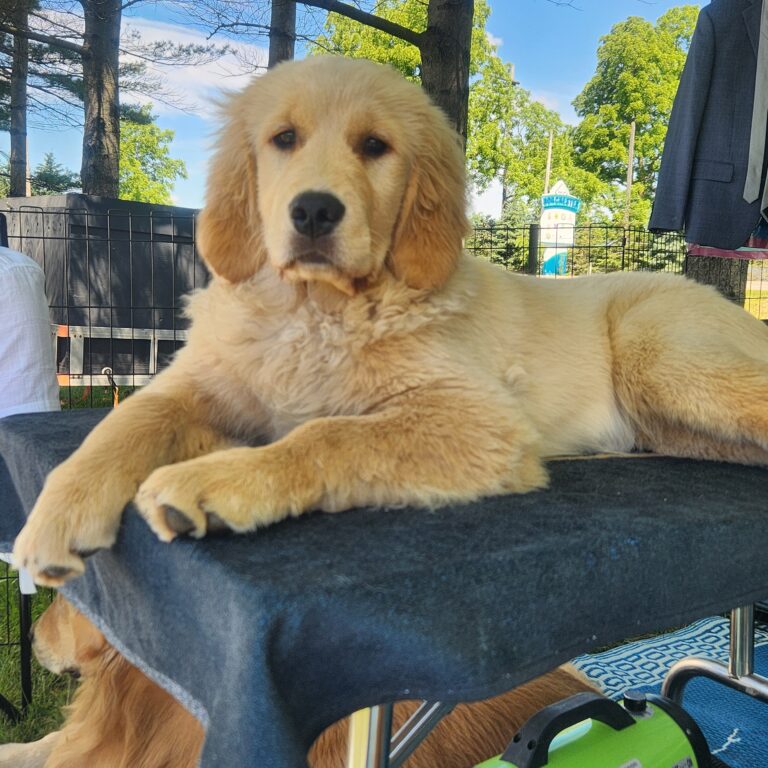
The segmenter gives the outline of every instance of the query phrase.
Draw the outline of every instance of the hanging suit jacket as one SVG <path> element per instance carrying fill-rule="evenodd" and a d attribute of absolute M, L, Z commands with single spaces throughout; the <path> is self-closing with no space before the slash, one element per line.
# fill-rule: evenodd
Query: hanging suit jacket
<path fill-rule="evenodd" d="M 725 249 L 734 249 L 743 245 L 760 219 L 760 199 L 751 204 L 742 199 L 747 171 L 762 0 L 713 0 L 700 13 L 670 118 L 649 227 L 652 231 L 684 230 L 687 241 Z M 763 180 L 768 156 L 767 151 L 763 169 Z"/>

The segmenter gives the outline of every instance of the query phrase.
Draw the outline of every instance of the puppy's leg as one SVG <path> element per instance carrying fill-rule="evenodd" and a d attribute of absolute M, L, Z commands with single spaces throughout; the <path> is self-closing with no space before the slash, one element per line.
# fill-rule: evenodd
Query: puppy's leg
<path fill-rule="evenodd" d="M 0 745 L 0 768 L 43 768 L 56 744 L 59 737 L 59 732 L 54 732 L 37 741 L 23 744 L 10 744 Z"/>
<path fill-rule="evenodd" d="M 25 526 L 15 542 L 14 565 L 28 569 L 37 583 L 54 587 L 84 571 L 83 556 L 97 549 L 111 546 L 115 540 L 123 508 L 133 498 L 139 485 L 158 466 L 190 458 L 229 444 L 209 425 L 200 421 L 200 414 L 205 412 L 193 392 L 149 387 L 133 395 L 108 415 L 91 433 L 75 453 L 51 472 Z"/>
<path fill-rule="evenodd" d="M 471 393 L 458 388 L 454 391 L 414 391 L 376 412 L 359 416 L 322 418 L 309 421 L 275 443 L 259 448 L 235 448 L 159 469 L 141 486 L 137 498 L 138 508 L 161 539 L 169 541 L 179 533 L 204 536 L 209 515 L 215 515 L 235 531 L 249 531 L 310 509 L 336 511 L 356 506 L 410 504 L 431 506 L 505 492 L 523 492 L 546 485 L 546 475 L 536 449 L 536 434 L 510 402 L 501 403 L 488 392 Z"/>
<path fill-rule="evenodd" d="M 756 464 L 768 464 L 768 328 L 745 312 L 723 300 L 713 300 L 693 314 L 684 306 L 660 306 L 655 302 L 638 305 L 617 324 L 613 337 L 615 383 L 619 400 L 636 424 L 638 447 L 666 454 Z"/>

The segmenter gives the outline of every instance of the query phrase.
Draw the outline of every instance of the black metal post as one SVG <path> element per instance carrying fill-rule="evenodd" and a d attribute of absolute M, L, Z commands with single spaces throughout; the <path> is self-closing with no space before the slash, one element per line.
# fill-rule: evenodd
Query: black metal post
<path fill-rule="evenodd" d="M 25 712 L 32 699 L 31 654 L 31 640 L 30 633 L 32 624 L 31 611 L 31 596 L 23 594 L 19 590 L 19 613 L 20 635 L 20 655 L 21 703 L 22 714 Z"/>
<path fill-rule="evenodd" d="M 539 271 L 540 231 L 542 227 L 537 222 L 529 226 L 528 259 L 527 272 L 532 275 L 537 275 Z"/>

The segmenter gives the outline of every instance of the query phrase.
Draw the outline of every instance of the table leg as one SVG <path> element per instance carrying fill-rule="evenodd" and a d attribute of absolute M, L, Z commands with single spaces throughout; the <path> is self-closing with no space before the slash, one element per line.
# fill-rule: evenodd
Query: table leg
<path fill-rule="evenodd" d="M 350 725 L 347 764 L 347 768 L 388 768 L 393 704 L 386 704 L 355 712 L 350 718 Z"/>
<path fill-rule="evenodd" d="M 768 703 L 768 679 L 754 673 L 754 646 L 753 605 L 736 607 L 731 613 L 730 644 L 729 661 L 727 665 L 714 660 L 691 657 L 682 660 L 673 665 L 667 674 L 661 689 L 661 694 L 682 705 L 685 686 L 693 677 L 706 677 L 767 703 Z"/>
<path fill-rule="evenodd" d="M 453 710 L 455 704 L 451 703 L 424 701 L 418 708 L 392 737 L 389 759 L 389 768 L 399 768 L 429 734 L 439 721 Z"/>

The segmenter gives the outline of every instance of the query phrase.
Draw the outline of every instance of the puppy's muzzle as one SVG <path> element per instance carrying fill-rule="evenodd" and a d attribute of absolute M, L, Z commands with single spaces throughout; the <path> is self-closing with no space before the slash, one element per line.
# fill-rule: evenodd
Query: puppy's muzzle
<path fill-rule="evenodd" d="M 313 242 L 332 233 L 344 216 L 345 207 L 339 199 L 330 193 L 313 191 L 308 191 L 297 195 L 290 204 L 289 209 L 290 218 L 297 233 L 303 237 Z M 307 251 L 308 254 L 320 254 L 314 251 Z"/>

